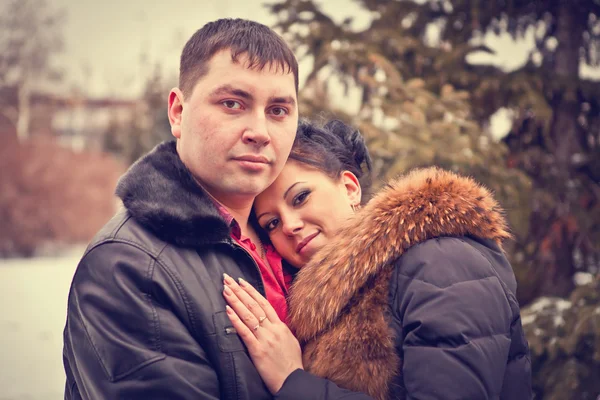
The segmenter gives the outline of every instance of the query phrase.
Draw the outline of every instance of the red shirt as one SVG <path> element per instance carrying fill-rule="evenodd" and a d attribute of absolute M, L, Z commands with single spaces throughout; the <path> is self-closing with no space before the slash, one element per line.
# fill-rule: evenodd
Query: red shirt
<path fill-rule="evenodd" d="M 231 228 L 231 237 L 243 248 L 250 254 L 258 266 L 264 285 L 266 297 L 269 302 L 283 322 L 287 324 L 287 303 L 286 298 L 291 280 L 289 276 L 284 276 L 281 257 L 275 249 L 269 244 L 264 244 L 266 255 L 269 265 L 264 262 L 256 246 L 251 239 L 242 235 L 239 225 L 230 213 L 220 204 L 216 203 L 217 209 Z"/>

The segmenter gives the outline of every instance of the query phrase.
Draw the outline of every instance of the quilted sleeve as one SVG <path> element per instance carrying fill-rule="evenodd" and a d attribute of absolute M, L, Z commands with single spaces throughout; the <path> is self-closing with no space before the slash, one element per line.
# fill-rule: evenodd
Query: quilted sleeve
<path fill-rule="evenodd" d="M 498 399 L 501 392 L 511 341 L 510 329 L 512 320 L 512 311 L 502 282 L 495 273 L 489 261 L 476 249 L 459 238 L 442 238 L 429 240 L 408 250 L 396 263 L 397 286 L 393 292 L 393 312 L 400 322 L 402 333 L 401 353 L 403 361 L 402 373 L 407 399 L 466 400 Z"/>

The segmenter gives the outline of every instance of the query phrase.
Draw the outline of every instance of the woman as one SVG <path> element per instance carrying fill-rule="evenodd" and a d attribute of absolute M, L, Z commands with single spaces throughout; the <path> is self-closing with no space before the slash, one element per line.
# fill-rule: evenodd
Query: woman
<path fill-rule="evenodd" d="M 378 399 L 531 399 L 530 366 L 528 347 L 521 326 L 514 274 L 501 248 L 501 242 L 510 236 L 497 203 L 488 191 L 469 179 L 435 168 L 418 170 L 391 182 L 359 211 L 362 177 L 368 175 L 370 163 L 365 145 L 359 133 L 337 120 L 320 128 L 308 122 L 301 122 L 290 158 L 279 178 L 255 200 L 255 211 L 258 222 L 282 257 L 299 270 L 290 291 L 288 323 L 302 346 L 302 355 L 291 333 L 260 294 L 244 281 L 239 285 L 230 277 L 224 278 L 228 317 L 247 347 L 266 385 L 277 398 L 367 398 L 361 392 Z"/>

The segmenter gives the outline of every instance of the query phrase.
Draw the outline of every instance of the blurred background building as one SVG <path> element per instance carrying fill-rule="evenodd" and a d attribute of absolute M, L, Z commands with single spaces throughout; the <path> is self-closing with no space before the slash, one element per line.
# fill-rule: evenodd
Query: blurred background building
<path fill-rule="evenodd" d="M 524 323 L 532 349 L 536 399 L 600 399 L 600 60 L 600 0 L 398 0 L 272 0 L 223 0 L 217 3 L 182 0 L 177 2 L 32 0 L 3 0 L 0 4 L 0 295 L 4 308 L 0 316 L 0 345 L 8 351 L 0 360 L 0 399 L 61 399 L 64 381 L 61 362 L 62 334 L 69 283 L 83 246 L 119 207 L 113 192 L 117 179 L 131 163 L 171 134 L 166 113 L 168 91 L 177 84 L 179 55 L 188 37 L 206 22 L 223 17 L 246 17 L 276 28 L 293 47 L 300 61 L 301 115 L 317 118 L 338 117 L 362 129 L 375 161 L 376 185 L 418 166 L 436 165 L 470 175 L 492 189 L 506 210 L 515 238 L 506 247 L 517 276 Z"/>

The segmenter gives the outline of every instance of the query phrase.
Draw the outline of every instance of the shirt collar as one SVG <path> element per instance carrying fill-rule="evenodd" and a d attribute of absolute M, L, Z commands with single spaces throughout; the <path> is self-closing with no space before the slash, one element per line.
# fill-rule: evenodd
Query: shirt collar
<path fill-rule="evenodd" d="M 227 209 L 220 203 L 214 199 L 211 198 L 216 207 L 218 212 L 224 219 L 227 225 L 230 227 L 232 235 L 239 240 L 241 237 L 241 230 L 239 224 Z"/>

